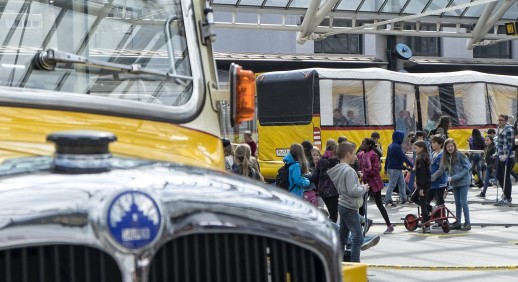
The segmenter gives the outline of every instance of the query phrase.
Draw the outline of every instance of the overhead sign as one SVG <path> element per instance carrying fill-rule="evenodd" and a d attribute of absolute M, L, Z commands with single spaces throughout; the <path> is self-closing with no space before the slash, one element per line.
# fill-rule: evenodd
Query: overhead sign
<path fill-rule="evenodd" d="M 516 22 L 508 22 L 510 23 L 505 23 L 506 30 L 506 34 L 509 35 L 517 35 L 516 26 Z"/>

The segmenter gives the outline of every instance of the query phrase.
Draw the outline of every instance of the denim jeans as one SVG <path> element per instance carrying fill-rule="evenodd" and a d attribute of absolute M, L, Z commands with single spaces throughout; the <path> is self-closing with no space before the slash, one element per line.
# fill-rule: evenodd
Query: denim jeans
<path fill-rule="evenodd" d="M 510 158 L 506 161 L 503 162 L 498 160 L 497 177 L 500 187 L 503 187 L 503 192 L 506 199 L 511 199 L 512 187 L 512 185 L 510 177 L 510 173 L 512 169 L 514 166 L 514 158 Z"/>
<path fill-rule="evenodd" d="M 483 159 L 481 153 L 471 153 L 470 156 L 470 160 L 472 164 L 472 171 L 477 173 L 479 183 L 480 182 L 482 181 L 482 176 L 483 168 L 482 170 L 483 164 Z"/>
<path fill-rule="evenodd" d="M 361 246 L 363 242 L 363 234 L 360 222 L 360 218 L 357 209 L 350 209 L 340 205 L 338 205 L 338 209 L 340 216 L 340 229 L 339 233 L 341 242 L 343 247 L 347 245 L 350 232 L 351 246 L 351 262 L 360 262 L 360 256 Z"/>
<path fill-rule="evenodd" d="M 490 180 L 492 176 L 493 172 L 493 167 L 491 166 L 486 166 L 486 168 L 484 176 L 484 180 L 482 193 L 485 194 L 487 190 L 489 183 Z"/>
<path fill-rule="evenodd" d="M 464 211 L 464 220 L 465 224 L 470 224 L 469 205 L 468 207 L 467 197 L 469 188 L 469 184 L 465 186 L 453 187 L 453 192 L 455 201 L 456 211 L 456 216 L 459 224 L 463 221 L 461 220 L 462 214 Z"/>
<path fill-rule="evenodd" d="M 406 193 L 406 187 L 405 180 L 401 169 L 388 169 L 389 183 L 386 191 L 385 200 L 385 204 L 386 204 L 392 201 L 392 193 L 396 185 L 398 186 L 400 197 L 401 202 L 406 202 L 407 198 Z"/>

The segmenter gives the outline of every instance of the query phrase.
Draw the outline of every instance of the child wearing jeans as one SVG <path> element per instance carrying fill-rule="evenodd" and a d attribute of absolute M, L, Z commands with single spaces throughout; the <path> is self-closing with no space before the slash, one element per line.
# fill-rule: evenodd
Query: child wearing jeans
<path fill-rule="evenodd" d="M 341 162 L 328 171 L 329 176 L 333 182 L 339 193 L 339 198 L 338 209 L 340 216 L 340 239 L 343 246 L 347 245 L 350 232 L 351 234 L 351 262 L 360 262 L 360 252 L 363 241 L 363 237 L 358 210 L 363 204 L 363 195 L 369 191 L 369 186 L 360 184 L 357 173 L 351 166 L 357 158 L 355 152 L 355 146 L 349 142 L 343 142 L 338 145 L 337 154 Z"/>
<path fill-rule="evenodd" d="M 491 177 L 494 175 L 495 167 L 495 158 L 494 156 L 496 151 L 495 144 L 491 136 L 486 136 L 484 139 L 485 144 L 484 155 L 486 167 L 486 170 L 484 176 L 483 189 L 479 195 L 476 196 L 478 197 L 485 198 L 486 196 L 486 192 L 490 182 Z"/>

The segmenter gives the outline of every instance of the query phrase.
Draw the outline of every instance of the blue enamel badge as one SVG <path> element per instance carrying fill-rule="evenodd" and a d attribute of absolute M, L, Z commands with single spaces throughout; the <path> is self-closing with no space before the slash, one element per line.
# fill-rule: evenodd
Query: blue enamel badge
<path fill-rule="evenodd" d="M 116 242 L 129 249 L 138 249 L 144 247 L 153 241 L 158 235 L 161 225 L 161 217 L 159 207 L 150 195 L 139 191 L 127 191 L 116 196 L 109 206 L 107 212 L 107 226 L 109 232 Z"/>

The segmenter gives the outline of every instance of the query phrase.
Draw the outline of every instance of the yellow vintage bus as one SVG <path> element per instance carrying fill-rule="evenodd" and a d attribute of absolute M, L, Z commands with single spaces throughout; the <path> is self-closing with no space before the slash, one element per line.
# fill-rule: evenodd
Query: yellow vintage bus
<path fill-rule="evenodd" d="M 220 90 L 212 50 L 215 37 L 213 15 L 209 0 L 75 0 L 33 1 L 5 0 L 0 2 L 0 176 L 0 281 L 329 281 L 366 281 L 366 264 L 342 265 L 342 251 L 337 233 L 327 217 L 315 208 L 279 189 L 225 171 L 222 141 L 227 117 L 234 125 L 254 118 L 255 75 L 233 64 L 230 70 L 230 91 Z"/>
<path fill-rule="evenodd" d="M 455 139 L 460 148 L 467 149 L 469 137 L 473 128 L 485 129 L 495 126 L 498 114 L 503 113 L 510 115 L 517 113 L 518 95 L 518 77 L 494 75 L 470 71 L 443 73 L 408 73 L 394 72 L 379 68 L 357 69 L 316 69 L 266 73 L 257 78 L 259 160 L 265 179 L 274 180 L 283 158 L 292 143 L 297 143 L 308 140 L 323 150 L 327 139 L 342 136 L 359 145 L 364 137 L 369 137 L 373 131 L 379 132 L 384 151 L 391 142 L 392 133 L 396 129 L 407 133 L 418 130 L 430 131 L 435 128 L 436 116 L 449 115 L 453 125 L 449 132 L 449 136 Z"/>

